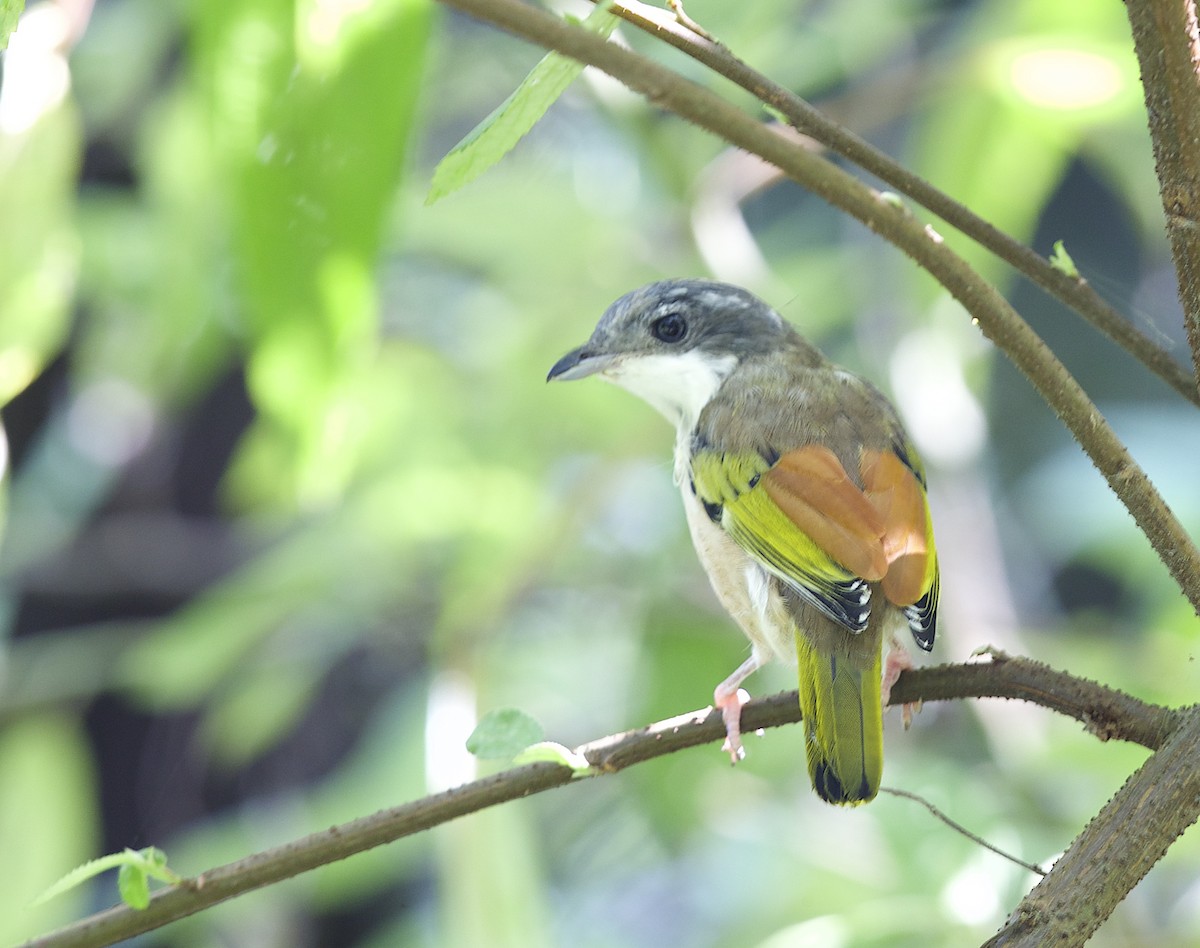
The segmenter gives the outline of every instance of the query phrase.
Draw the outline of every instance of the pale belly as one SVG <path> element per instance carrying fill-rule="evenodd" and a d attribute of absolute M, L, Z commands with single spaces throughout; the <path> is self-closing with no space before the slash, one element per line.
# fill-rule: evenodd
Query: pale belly
<path fill-rule="evenodd" d="M 747 636 L 760 663 L 775 659 L 794 665 L 797 661 L 792 621 L 773 580 L 766 571 L 718 526 L 709 519 L 702 506 L 686 484 L 682 484 L 681 489 L 687 522 L 696 552 L 722 605 Z"/>

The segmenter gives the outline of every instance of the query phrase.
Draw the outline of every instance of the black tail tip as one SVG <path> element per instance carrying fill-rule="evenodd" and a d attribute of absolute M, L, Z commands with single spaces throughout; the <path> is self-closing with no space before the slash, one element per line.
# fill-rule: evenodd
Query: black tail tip
<path fill-rule="evenodd" d="M 878 786 L 872 786 L 865 775 L 857 785 L 845 786 L 827 762 L 819 762 L 814 769 L 812 776 L 814 790 L 825 802 L 835 805 L 846 805 L 853 806 L 868 802 L 877 796 Z"/>

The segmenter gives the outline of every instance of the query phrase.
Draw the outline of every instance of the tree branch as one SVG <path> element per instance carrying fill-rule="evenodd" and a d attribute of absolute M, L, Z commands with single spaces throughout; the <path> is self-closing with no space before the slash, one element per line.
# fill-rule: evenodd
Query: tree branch
<path fill-rule="evenodd" d="M 990 662 L 975 662 L 962 665 L 944 665 L 921 669 L 918 676 L 903 675 L 894 685 L 890 696 L 892 705 L 924 700 L 947 700 L 961 698 L 999 698 L 1024 700 L 1080 721 L 1088 731 L 1102 740 L 1120 740 L 1138 744 L 1153 751 L 1158 749 L 1175 726 L 1175 712 L 1155 705 L 1151 705 L 1101 684 L 1061 672 L 1028 658 L 1014 657 L 989 649 Z"/>
<path fill-rule="evenodd" d="M 764 159 L 826 201 L 853 216 L 913 258 L 939 281 L 966 309 L 983 332 L 1022 371 L 1071 432 L 1136 521 L 1196 612 L 1200 615 L 1200 553 L 1147 476 L 1067 369 L 994 287 L 983 280 L 928 227 L 831 162 L 796 145 L 712 93 L 656 63 L 518 0 L 440 0 L 443 4 L 468 13 L 536 43 L 602 69 L 659 106 Z"/>
<path fill-rule="evenodd" d="M 1161 195 L 1193 359 L 1194 370 L 1200 380 L 1200 147 L 1200 41 L 1195 0 L 1127 0 L 1126 5 L 1141 73 Z"/>
<path fill-rule="evenodd" d="M 1080 834 L 1041 882 L 1023 899 L 1002 930 L 985 944 L 984 948 L 1035 948 L 1046 945 L 1082 945 L 1101 925 L 1130 890 L 1164 854 L 1173 841 L 1197 820 L 1200 798 L 1200 705 L 1174 713 L 1178 724 L 1158 752 L 1152 755 Z"/>
<path fill-rule="evenodd" d="M 712 42 L 679 25 L 669 12 L 634 0 L 615 0 L 611 10 L 626 21 L 683 52 L 756 97 L 761 102 L 782 114 L 795 129 L 858 165 L 900 193 L 905 194 L 1005 262 L 1049 294 L 1060 300 L 1150 369 L 1182 396 L 1200 407 L 1200 385 L 1166 350 L 1140 331 L 1094 291 L 1085 279 L 1072 277 L 1050 265 L 1048 260 L 1002 231 L 827 116 L 804 99 L 748 66 L 726 47 Z"/>
<path fill-rule="evenodd" d="M 155 893 L 148 908 L 139 911 L 121 904 L 26 943 L 22 948 L 100 948 L 155 929 L 226 900 L 483 809 L 570 783 L 577 776 L 565 765 L 545 762 L 525 765 L 325 830 L 216 868 Z M 1134 741 L 1154 750 L 1172 736 L 1180 712 L 1144 703 L 1100 684 L 1079 679 L 1031 660 L 992 653 L 990 661 L 910 670 L 902 673 L 892 690 L 892 704 L 977 697 L 1021 698 L 1084 721 L 1097 736 Z M 616 773 L 636 764 L 698 745 L 721 741 L 726 734 L 720 713 L 707 707 L 639 729 L 594 740 L 576 749 L 593 768 L 582 777 Z M 745 732 L 795 723 L 802 719 L 796 690 L 751 701 L 743 707 L 742 724 Z M 1092 725 L 1097 719 L 1105 723 L 1101 729 Z"/>

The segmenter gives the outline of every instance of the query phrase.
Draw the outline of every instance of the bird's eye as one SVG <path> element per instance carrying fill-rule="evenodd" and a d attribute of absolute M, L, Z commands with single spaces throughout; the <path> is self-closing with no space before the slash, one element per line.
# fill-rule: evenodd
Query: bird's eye
<path fill-rule="evenodd" d="M 676 313 L 670 313 L 655 320 L 651 326 L 651 332 L 655 338 L 669 344 L 679 343 L 687 334 L 687 324 L 683 317 Z"/>

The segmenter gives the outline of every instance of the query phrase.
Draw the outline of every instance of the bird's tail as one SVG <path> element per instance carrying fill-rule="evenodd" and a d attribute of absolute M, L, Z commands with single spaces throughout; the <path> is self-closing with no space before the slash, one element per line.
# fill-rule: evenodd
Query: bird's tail
<path fill-rule="evenodd" d="M 881 648 L 874 648 L 874 660 L 865 669 L 844 655 L 822 653 L 802 633 L 796 637 L 798 657 L 800 702 L 806 731 L 808 766 L 814 789 L 827 803 L 856 805 L 873 799 L 879 790 L 882 772 Z"/>

